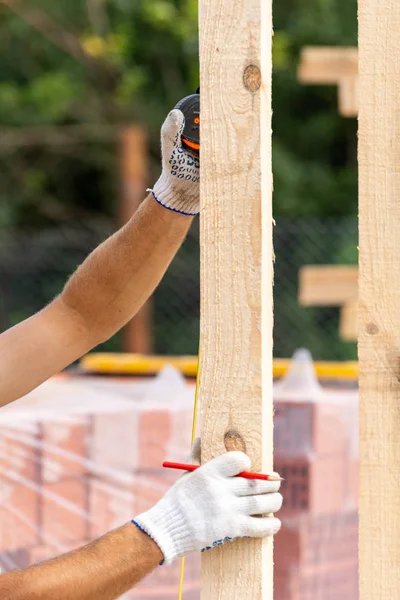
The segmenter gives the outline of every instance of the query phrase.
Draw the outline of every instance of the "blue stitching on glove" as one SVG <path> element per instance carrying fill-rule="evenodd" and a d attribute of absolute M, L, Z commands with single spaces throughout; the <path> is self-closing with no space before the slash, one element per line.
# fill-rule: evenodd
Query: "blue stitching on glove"
<path fill-rule="evenodd" d="M 152 194 L 157 203 L 167 209 L 177 213 L 181 214 L 185 216 L 197 216 L 198 213 L 186 213 L 182 211 L 176 209 L 165 205 L 158 200 L 153 190 L 152 193 Z"/>
<path fill-rule="evenodd" d="M 137 523 L 133 518 L 131 521 L 132 525 L 133 524 L 143 533 L 146 535 L 156 543 L 154 539 Z M 159 564 L 159 566 L 160 566 L 164 565 L 165 561 L 166 560 L 162 560 Z"/>
<path fill-rule="evenodd" d="M 214 542 L 213 542 L 212 546 L 208 546 L 202 549 L 201 552 L 203 552 L 207 550 L 211 550 L 216 547 L 221 546 L 225 544 L 225 542 L 229 542 L 234 541 L 235 538 L 225 537 L 224 539 L 218 540 Z"/>

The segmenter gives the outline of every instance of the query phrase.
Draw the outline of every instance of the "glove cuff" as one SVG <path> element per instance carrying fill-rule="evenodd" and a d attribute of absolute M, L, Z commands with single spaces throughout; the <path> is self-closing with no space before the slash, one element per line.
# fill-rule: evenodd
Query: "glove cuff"
<path fill-rule="evenodd" d="M 132 521 L 142 530 L 158 545 L 164 557 L 165 564 L 169 564 L 177 557 L 186 555 L 194 550 L 192 541 L 188 532 L 188 528 L 185 524 L 180 511 L 176 509 L 169 510 L 167 512 L 157 505 L 156 505 L 148 511 L 138 516 Z"/>
<path fill-rule="evenodd" d="M 165 177 L 163 173 L 151 191 L 155 200 L 161 205 L 170 210 L 188 216 L 195 216 L 200 212 L 199 203 L 198 192 L 196 189 L 192 195 L 189 189 L 182 187 L 182 189 L 175 189 L 177 188 L 171 184 L 171 177 Z M 176 184 L 180 183 L 179 179 Z"/>

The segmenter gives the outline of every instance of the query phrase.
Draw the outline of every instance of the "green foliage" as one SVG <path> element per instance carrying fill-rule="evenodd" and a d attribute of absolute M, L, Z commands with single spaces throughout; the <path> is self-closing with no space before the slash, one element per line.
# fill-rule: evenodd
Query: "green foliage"
<path fill-rule="evenodd" d="M 34 4 L 18 14 L 3 6 L 0 11 L 0 128 L 18 127 L 21 135 L 27 127 L 55 126 L 94 123 L 100 128 L 111 123 L 138 121 L 145 122 L 150 131 L 153 178 L 158 170 L 159 127 L 166 114 L 179 98 L 195 89 L 198 83 L 197 0 L 81 0 L 72 3 L 65 1 L 35 0 Z M 355 213 L 357 192 L 356 163 L 356 122 L 338 116 L 336 88 L 302 86 L 297 82 L 296 73 L 300 48 L 309 44 L 356 45 L 356 0 L 283 0 L 274 5 L 274 73 L 273 100 L 275 203 L 275 216 L 329 215 L 337 216 Z M 104 185 L 96 203 L 76 184 L 72 191 L 75 201 L 61 191 L 67 174 L 72 173 L 75 181 L 90 178 L 99 189 L 99 178 L 115 178 L 114 146 L 86 141 L 87 147 L 59 147 L 46 143 L 34 150 L 36 170 L 44 175 L 35 178 L 35 192 L 47 197 L 51 179 L 58 203 L 71 205 L 54 218 L 73 219 L 78 217 L 77 207 L 93 212 L 112 213 L 114 202 L 103 196 L 114 188 L 111 183 Z M 29 224 L 26 215 L 36 214 L 35 222 L 50 220 L 45 205 L 26 194 L 25 185 L 29 188 L 32 175 L 20 178 L 16 189 L 15 175 L 8 165 L 17 158 L 19 172 L 31 169 L 32 153 L 26 150 L 26 144 L 17 144 L 6 153 L 2 153 L 2 187 L 15 189 L 10 200 L 12 207 L 8 212 L 3 210 L 0 224 Z M 77 156 L 81 166 L 72 164 L 71 155 Z M 56 164 L 48 157 L 60 156 Z"/>
<path fill-rule="evenodd" d="M 71 130 L 74 143 L 57 141 L 57 135 L 67 126 L 94 125 L 100 134 L 114 128 L 116 133 L 121 123 L 144 122 L 149 130 L 151 159 L 151 183 L 159 173 L 159 128 L 167 113 L 182 96 L 195 90 L 199 82 L 197 0 L 34 0 L 18 12 L 19 3 L 0 6 L 0 228 L 34 228 L 114 214 L 118 190 L 117 137 L 86 137 Z M 336 88 L 300 85 L 296 76 L 300 50 L 305 45 L 357 45 L 357 0 L 281 0 L 274 3 L 273 94 L 273 129 L 274 209 L 276 219 L 307 217 L 343 217 L 357 213 L 356 119 L 344 119 L 338 115 Z M 342 239 L 334 251 L 327 240 L 325 262 L 355 262 L 357 258 L 356 240 Z M 279 298 L 280 328 L 284 329 L 285 313 L 295 310 L 295 292 L 290 296 L 282 290 Z M 317 314 L 310 310 L 303 322 L 302 335 L 319 327 Z M 196 335 L 198 306 L 194 306 L 193 313 L 187 315 L 187 327 Z M 287 354 L 291 351 L 289 330 L 281 344 L 281 352 Z M 314 346 L 314 354 L 322 354 L 328 338 L 321 337 L 321 347 Z M 299 256 L 307 257 L 307 244 L 314 243 L 305 239 Z M 166 323 L 155 323 L 159 336 L 167 327 Z M 193 352 L 193 343 L 190 335 L 184 347 Z M 343 348 L 338 341 L 336 353 L 343 353 Z"/>

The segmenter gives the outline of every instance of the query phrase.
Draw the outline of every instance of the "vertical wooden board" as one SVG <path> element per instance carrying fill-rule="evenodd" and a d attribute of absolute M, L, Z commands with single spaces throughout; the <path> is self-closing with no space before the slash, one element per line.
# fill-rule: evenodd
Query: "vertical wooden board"
<path fill-rule="evenodd" d="M 358 301 L 351 301 L 353 302 L 348 302 L 342 306 L 340 314 L 340 337 L 345 340 L 350 341 L 356 341 L 358 337 L 358 311 L 359 313 Z"/>
<path fill-rule="evenodd" d="M 340 80 L 338 88 L 338 102 L 340 115 L 344 117 L 358 117 L 359 95 L 358 74 L 357 76 L 345 78 Z"/>
<path fill-rule="evenodd" d="M 255 470 L 271 471 L 272 465 L 272 340 L 273 314 L 272 286 L 273 270 L 272 225 L 271 122 L 271 82 L 272 0 L 199 0 L 201 84 L 201 361 L 200 393 L 202 408 L 202 458 L 206 461 L 224 452 L 224 435 L 230 429 L 242 436 Z M 273 585 L 272 540 L 242 540 L 202 554 L 202 600 L 271 600 Z"/>
<path fill-rule="evenodd" d="M 360 310 L 359 316 L 360 404 L 360 523 L 359 543 L 360 563 L 360 600 L 384 600 L 400 598 L 400 417 L 399 413 L 400 391 L 400 329 L 399 325 L 400 309 L 400 39 L 400 4 L 398 0 L 359 0 L 359 48 L 360 96 L 359 119 L 359 203 L 360 263 L 359 288 Z"/>
<path fill-rule="evenodd" d="M 148 162 L 148 143 L 146 130 L 142 126 L 134 125 L 123 130 L 121 137 L 121 195 L 119 209 L 119 222 L 121 226 L 126 224 L 139 207 L 144 198 L 142 190 L 146 189 L 149 169 Z M 125 326 L 123 344 L 125 352 L 144 354 L 152 354 L 152 320 L 153 316 L 152 305 L 152 300 L 150 297 L 131 321 Z"/>

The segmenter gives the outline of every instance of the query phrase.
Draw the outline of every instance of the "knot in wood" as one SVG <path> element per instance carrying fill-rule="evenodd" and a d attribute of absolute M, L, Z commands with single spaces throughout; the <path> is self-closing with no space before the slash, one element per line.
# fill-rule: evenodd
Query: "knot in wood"
<path fill-rule="evenodd" d="M 226 432 L 224 436 L 224 444 L 227 451 L 237 451 L 246 452 L 246 445 L 243 439 L 239 433 L 232 429 Z"/>
<path fill-rule="evenodd" d="M 261 86 L 261 73 L 259 67 L 255 65 L 251 64 L 252 65 L 248 65 L 244 71 L 243 77 L 243 81 L 246 88 L 248 90 L 251 92 L 255 92 L 259 90 Z"/>
<path fill-rule="evenodd" d="M 371 322 L 366 325 L 366 333 L 370 335 L 376 335 L 379 333 L 379 329 L 377 325 L 375 323 Z"/>

